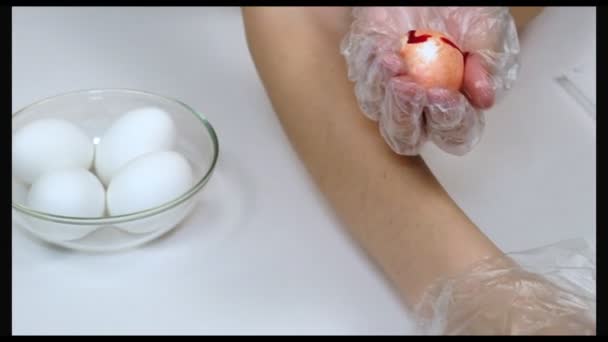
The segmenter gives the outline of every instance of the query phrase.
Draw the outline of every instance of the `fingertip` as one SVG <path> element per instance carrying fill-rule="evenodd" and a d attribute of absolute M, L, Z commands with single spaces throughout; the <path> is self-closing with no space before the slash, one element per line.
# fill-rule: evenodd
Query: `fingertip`
<path fill-rule="evenodd" d="M 492 83 L 491 76 L 484 65 L 482 58 L 478 55 L 474 54 L 469 54 L 467 58 L 465 66 L 463 82 L 463 91 L 473 106 L 479 109 L 486 109 L 491 107 L 495 101 L 495 94 L 494 87 Z"/>
<path fill-rule="evenodd" d="M 459 92 L 452 91 L 447 89 L 430 89 L 427 94 L 428 102 L 426 109 L 427 124 L 430 130 L 439 129 L 437 130 L 442 130 L 455 127 L 462 121 L 462 117 L 467 110 L 467 106 L 471 106 L 465 96 Z"/>
<path fill-rule="evenodd" d="M 426 139 L 426 134 L 423 122 L 423 109 L 426 102 L 424 89 L 406 76 L 401 76 L 391 77 L 387 85 L 387 89 L 380 119 L 380 131 L 384 139 L 393 151 L 401 155 L 417 155 L 420 147 Z"/>

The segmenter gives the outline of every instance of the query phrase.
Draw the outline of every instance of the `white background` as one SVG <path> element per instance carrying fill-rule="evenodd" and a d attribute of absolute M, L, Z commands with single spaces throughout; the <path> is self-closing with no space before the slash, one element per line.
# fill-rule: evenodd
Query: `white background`
<path fill-rule="evenodd" d="M 247 50 L 239 8 L 14 8 L 13 13 L 13 111 L 44 97 L 73 90 L 112 87 L 140 89 L 178 98 L 205 114 L 218 131 L 222 151 L 218 168 L 206 191 L 204 203 L 180 228 L 152 244 L 133 251 L 108 255 L 85 255 L 45 245 L 13 227 L 13 329 L 15 334 L 125 334 L 412 334 L 412 323 L 385 280 L 350 240 L 310 180 L 283 133 L 256 74 Z M 501 104 L 487 114 L 487 129 L 478 148 L 464 158 L 451 157 L 430 146 L 423 154 L 433 171 L 463 209 L 498 245 L 508 251 L 535 247 L 574 237 L 595 238 L 595 122 L 554 80 L 595 52 L 595 10 L 582 8 L 550 8 L 522 36 L 523 68 L 519 84 Z"/>

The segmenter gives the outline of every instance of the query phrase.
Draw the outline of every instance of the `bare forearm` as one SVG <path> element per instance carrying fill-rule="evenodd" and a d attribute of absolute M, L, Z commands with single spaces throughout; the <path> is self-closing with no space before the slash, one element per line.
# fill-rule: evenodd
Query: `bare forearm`
<path fill-rule="evenodd" d="M 293 8 L 281 9 L 248 8 L 243 11 L 248 42 L 254 61 L 276 112 L 297 151 L 320 188 L 352 234 L 394 283 L 410 305 L 417 302 L 422 291 L 437 277 L 457 273 L 478 259 L 501 253 L 469 220 L 448 196 L 420 158 L 406 158 L 397 156 L 386 146 L 379 133 L 376 124 L 364 118 L 357 105 L 352 86 L 346 78 L 346 68 L 338 51 L 339 37 L 324 31 L 328 28 L 318 24 L 311 13 Z"/>

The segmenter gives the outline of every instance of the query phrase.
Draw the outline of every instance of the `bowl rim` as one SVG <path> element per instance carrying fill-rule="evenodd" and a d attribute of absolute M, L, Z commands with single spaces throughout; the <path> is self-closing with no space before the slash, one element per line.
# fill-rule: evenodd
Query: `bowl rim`
<path fill-rule="evenodd" d="M 102 217 L 77 217 L 57 215 L 35 210 L 27 207 L 16 202 L 12 201 L 12 208 L 22 213 L 42 220 L 73 225 L 106 225 L 136 221 L 156 215 L 169 210 L 185 202 L 199 192 L 207 183 L 211 177 L 215 169 L 219 156 L 219 142 L 215 129 L 205 116 L 190 106 L 181 101 L 169 96 L 160 95 L 152 92 L 128 88 L 92 88 L 66 92 L 44 98 L 29 104 L 13 113 L 12 120 L 20 114 L 34 107 L 42 105 L 47 102 L 63 97 L 72 95 L 88 93 L 105 93 L 110 92 L 143 95 L 149 97 L 156 97 L 173 103 L 184 108 L 202 123 L 206 130 L 211 140 L 213 148 L 213 152 L 211 163 L 201 178 L 187 191 L 178 197 L 155 207 L 127 214 Z"/>

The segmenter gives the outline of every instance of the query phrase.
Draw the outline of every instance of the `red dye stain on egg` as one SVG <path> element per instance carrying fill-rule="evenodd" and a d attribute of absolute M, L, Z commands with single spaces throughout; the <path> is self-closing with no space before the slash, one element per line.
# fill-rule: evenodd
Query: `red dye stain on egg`
<path fill-rule="evenodd" d="M 401 50 L 400 52 L 405 64 L 406 70 L 406 74 L 419 84 L 427 88 L 444 88 L 454 90 L 459 90 L 462 86 L 464 70 L 464 55 L 458 46 L 443 34 L 438 32 L 425 30 L 411 30 L 402 40 Z"/>

